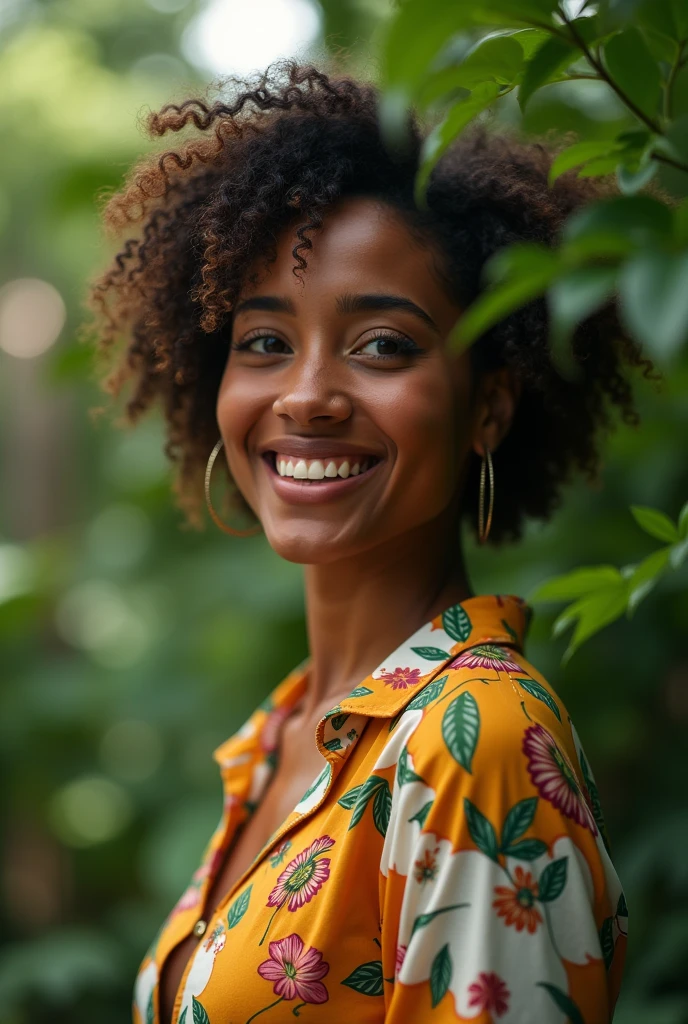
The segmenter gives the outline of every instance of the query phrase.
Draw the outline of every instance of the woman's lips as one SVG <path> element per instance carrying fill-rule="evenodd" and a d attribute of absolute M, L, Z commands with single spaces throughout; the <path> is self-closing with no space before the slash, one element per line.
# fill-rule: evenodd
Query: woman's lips
<path fill-rule="evenodd" d="M 360 470 L 356 475 L 330 477 L 326 476 L 321 479 L 307 479 L 290 476 L 281 476 L 276 467 L 276 452 L 268 452 L 263 455 L 263 461 L 266 466 L 270 481 L 278 496 L 289 503 L 300 504 L 312 504 L 332 500 L 345 495 L 364 484 L 374 475 L 383 460 L 377 460 L 371 466 L 372 458 L 368 459 L 368 468 Z M 340 456 L 334 459 L 339 466 L 346 460 Z M 323 458 L 322 462 L 326 466 L 330 460 Z M 297 463 L 298 459 L 292 459 L 292 463 Z M 365 461 L 359 458 L 358 463 Z"/>

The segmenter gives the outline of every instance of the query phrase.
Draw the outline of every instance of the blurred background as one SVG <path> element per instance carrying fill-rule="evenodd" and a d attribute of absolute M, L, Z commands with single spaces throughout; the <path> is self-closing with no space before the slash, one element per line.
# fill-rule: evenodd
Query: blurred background
<path fill-rule="evenodd" d="M 137 965 L 162 920 L 183 890 L 221 813 L 221 786 L 212 751 L 306 652 L 300 570 L 277 559 L 262 538 L 238 539 L 186 530 L 172 502 L 160 420 L 152 415 L 132 433 L 88 412 L 105 401 L 95 382 L 89 346 L 76 341 L 87 280 L 108 258 L 98 227 L 97 200 L 150 145 L 138 127 L 140 115 L 172 98 L 179 99 L 222 75 L 255 71 L 277 56 L 338 52 L 351 72 L 376 77 L 379 34 L 393 7 L 387 0 L 0 0 L 0 715 L 2 850 L 0 862 L 0 1024 L 126 1023 Z M 526 652 L 566 701 L 594 767 L 631 916 L 629 961 L 617 1024 L 679 1024 L 688 1020 L 688 828 L 686 732 L 688 721 L 688 588 L 686 567 L 668 576 L 634 615 L 601 632 L 561 668 L 565 639 L 549 639 L 556 609 L 538 604 Z M 607 443 L 600 487 L 571 486 L 562 509 L 546 528 L 534 523 L 520 546 L 486 554 L 466 539 L 474 591 L 529 594 L 542 579 L 580 565 L 639 561 L 655 547 L 627 512 L 630 504 L 656 505 L 675 518 L 688 492 L 688 361 L 677 362 L 662 391 L 640 383 L 641 427 L 620 427 Z M 624 112 L 604 86 L 579 82 L 542 90 L 530 103 L 523 128 L 535 133 L 585 130 L 601 139 L 617 131 Z M 499 115 L 516 121 L 520 116 L 514 103 Z"/>

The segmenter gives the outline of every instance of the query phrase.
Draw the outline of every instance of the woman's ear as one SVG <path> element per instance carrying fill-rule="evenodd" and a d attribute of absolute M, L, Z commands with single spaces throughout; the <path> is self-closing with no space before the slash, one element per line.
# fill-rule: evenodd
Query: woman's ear
<path fill-rule="evenodd" d="M 522 385 L 510 367 L 505 366 L 496 370 L 487 372 L 481 377 L 476 398 L 472 432 L 472 447 L 479 456 L 484 456 L 486 446 L 492 454 L 499 446 L 510 429 L 522 391 Z"/>

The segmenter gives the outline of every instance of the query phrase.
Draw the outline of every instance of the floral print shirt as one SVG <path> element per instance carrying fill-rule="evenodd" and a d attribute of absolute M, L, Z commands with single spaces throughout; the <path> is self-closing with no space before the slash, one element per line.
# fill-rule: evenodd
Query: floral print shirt
<path fill-rule="evenodd" d="M 206 922 L 203 902 L 232 839 L 259 801 L 274 768 L 281 724 L 305 691 L 307 662 L 291 673 L 235 736 L 215 750 L 224 785 L 224 811 L 202 862 L 143 961 L 135 986 L 134 1024 L 158 1024 L 158 979 L 163 962 L 174 946 L 193 933 L 200 941 L 186 968 L 175 1001 L 172 1024 L 277 1024 L 299 1018 L 312 1024 L 398 1024 L 467 1021 L 506 1024 L 604 1024 L 611 1019 L 621 980 L 627 935 L 627 905 L 610 857 L 597 788 L 579 739 L 561 700 L 523 654 L 523 642 L 532 609 L 518 596 L 474 596 L 450 608 L 415 633 L 320 721 L 315 736 L 324 767 L 287 819 Z"/>

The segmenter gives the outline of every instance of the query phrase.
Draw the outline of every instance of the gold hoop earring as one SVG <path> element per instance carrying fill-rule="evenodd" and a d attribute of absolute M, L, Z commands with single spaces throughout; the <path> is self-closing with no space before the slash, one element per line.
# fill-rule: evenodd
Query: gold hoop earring
<path fill-rule="evenodd" d="M 221 438 L 214 447 L 209 457 L 205 474 L 205 498 L 209 513 L 216 525 L 224 532 L 233 536 L 240 537 L 245 537 L 250 536 L 258 532 L 261 528 L 260 523 L 246 530 L 238 530 L 225 524 L 218 515 L 212 503 L 210 492 L 210 482 L 212 470 L 215 460 L 223 445 L 223 441 Z"/>
<path fill-rule="evenodd" d="M 480 478 L 479 509 L 478 522 L 479 520 L 479 531 L 478 538 L 480 544 L 484 544 L 488 537 L 490 530 L 492 520 L 494 503 L 494 473 L 491 455 L 489 448 L 485 445 L 485 453 L 482 459 Z M 486 463 L 489 470 L 490 490 L 490 497 L 487 521 L 487 525 L 485 527 L 484 518 L 485 490 L 486 476 Z"/>

